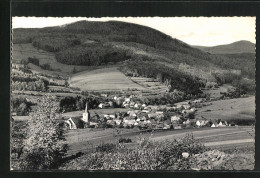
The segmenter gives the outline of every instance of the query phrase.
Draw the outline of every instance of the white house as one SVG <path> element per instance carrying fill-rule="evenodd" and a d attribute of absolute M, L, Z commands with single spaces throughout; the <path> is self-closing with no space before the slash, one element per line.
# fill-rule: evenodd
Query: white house
<path fill-rule="evenodd" d="M 180 121 L 180 117 L 178 116 L 171 116 L 171 122 L 174 123 L 172 122 L 176 123 Z"/>
<path fill-rule="evenodd" d="M 201 122 L 198 120 L 197 119 L 196 124 L 199 128 L 201 126 Z"/>
<path fill-rule="evenodd" d="M 102 108 L 101 109 L 105 107 L 104 103 L 100 103 L 98 106 L 98 108 Z"/>

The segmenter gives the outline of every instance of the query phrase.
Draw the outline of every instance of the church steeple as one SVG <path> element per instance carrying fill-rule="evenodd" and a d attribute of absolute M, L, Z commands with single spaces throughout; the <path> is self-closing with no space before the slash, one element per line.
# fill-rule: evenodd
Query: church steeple
<path fill-rule="evenodd" d="M 85 109 L 85 113 L 89 112 L 88 111 L 88 103 L 87 101 Z"/>
<path fill-rule="evenodd" d="M 86 103 L 85 111 L 84 111 L 82 120 L 86 123 L 89 121 L 90 117 L 90 112 L 88 110 L 88 103 Z"/>

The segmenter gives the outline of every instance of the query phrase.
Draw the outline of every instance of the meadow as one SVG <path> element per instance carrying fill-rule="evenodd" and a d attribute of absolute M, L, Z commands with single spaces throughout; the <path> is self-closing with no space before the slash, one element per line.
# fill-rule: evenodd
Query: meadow
<path fill-rule="evenodd" d="M 231 99 L 212 101 L 211 103 L 213 104 L 200 108 L 198 108 L 198 110 L 195 115 L 195 118 L 198 119 L 216 120 L 221 119 L 222 121 L 241 120 L 254 120 L 255 118 L 255 98 L 256 97 L 252 96 L 251 97 L 241 98 Z"/>
<path fill-rule="evenodd" d="M 91 71 L 81 72 L 75 74 L 71 76 L 70 83 L 71 86 L 80 88 L 81 90 L 94 91 L 115 91 L 126 90 L 129 88 L 133 88 L 139 90 L 145 89 L 144 87 L 135 83 L 128 78 L 115 67 L 111 67 L 113 68 L 107 68 L 99 69 Z"/>

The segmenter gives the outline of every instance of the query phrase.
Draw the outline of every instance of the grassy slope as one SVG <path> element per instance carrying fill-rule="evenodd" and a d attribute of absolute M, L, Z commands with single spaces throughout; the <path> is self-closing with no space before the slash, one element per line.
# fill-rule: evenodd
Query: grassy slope
<path fill-rule="evenodd" d="M 255 117 L 255 97 L 249 97 L 247 98 L 239 98 L 235 99 L 223 100 L 213 101 L 211 105 L 200 108 L 196 114 L 195 113 L 195 118 L 199 119 L 204 118 L 214 120 L 220 119 L 222 120 L 239 119 L 254 119 Z"/>
<path fill-rule="evenodd" d="M 133 82 L 123 74 L 119 71 L 118 71 L 116 67 L 112 67 L 114 68 L 109 68 L 99 69 L 88 72 L 83 72 L 72 75 L 70 82 L 71 86 L 80 88 L 83 90 L 97 91 L 108 90 L 125 90 L 129 88 L 136 88 L 140 90 L 144 89 L 145 88 Z"/>

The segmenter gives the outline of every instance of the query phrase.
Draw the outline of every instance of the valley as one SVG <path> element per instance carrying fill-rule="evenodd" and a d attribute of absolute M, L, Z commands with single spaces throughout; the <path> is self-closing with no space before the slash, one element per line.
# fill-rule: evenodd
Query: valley
<path fill-rule="evenodd" d="M 255 97 L 254 58 L 253 45 L 249 42 L 245 42 L 213 47 L 191 46 L 152 28 L 130 23 L 112 21 L 104 22 L 96 22 L 80 21 L 75 23 L 69 24 L 63 26 L 34 29 L 14 29 L 14 38 L 12 46 L 11 89 L 11 124 L 13 144 L 11 148 L 14 162 L 19 160 L 19 150 L 23 150 L 24 141 L 29 137 L 31 131 L 34 137 L 31 141 L 39 139 L 50 133 L 61 134 L 62 144 L 68 146 L 62 158 L 68 159 L 64 164 L 72 167 L 85 162 L 100 154 L 107 155 L 115 154 L 122 159 L 126 157 L 140 154 L 149 157 L 165 152 L 176 155 L 174 162 L 181 159 L 185 161 L 184 156 L 178 154 L 189 152 L 187 160 L 203 154 L 209 150 L 235 154 L 236 151 L 245 152 L 247 159 L 251 159 L 255 141 Z M 29 125 L 36 129 L 26 129 Z M 95 165 L 91 169 L 101 169 Z M 55 141 L 47 140 L 50 145 Z"/>

